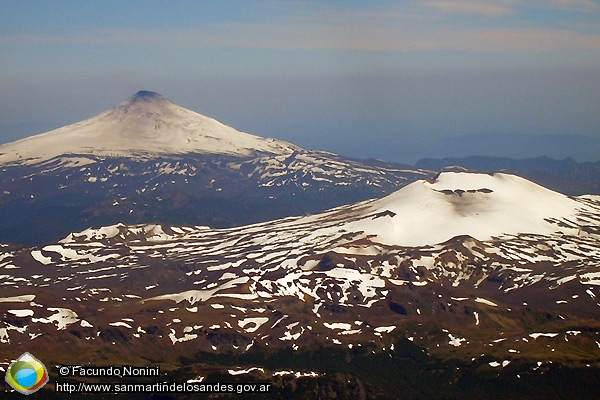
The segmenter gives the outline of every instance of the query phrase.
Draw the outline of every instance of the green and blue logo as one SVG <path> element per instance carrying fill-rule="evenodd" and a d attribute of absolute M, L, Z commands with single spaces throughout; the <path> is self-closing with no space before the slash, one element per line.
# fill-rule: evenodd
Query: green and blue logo
<path fill-rule="evenodd" d="M 6 382 L 17 391 L 23 394 L 28 395 L 35 392 L 45 385 L 49 380 L 47 370 L 43 364 L 29 353 L 26 352 L 10 365 L 6 374 Z"/>

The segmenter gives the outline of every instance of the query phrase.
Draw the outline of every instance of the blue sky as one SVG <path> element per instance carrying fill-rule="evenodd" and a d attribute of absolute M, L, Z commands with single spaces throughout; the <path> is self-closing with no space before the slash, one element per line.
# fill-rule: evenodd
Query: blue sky
<path fill-rule="evenodd" d="M 0 1 L 0 144 L 94 116 L 141 89 L 157 91 L 174 102 L 250 133 L 288 140 L 308 148 L 323 149 L 361 158 L 372 157 L 409 162 L 424 156 L 454 155 L 448 145 L 446 155 L 438 144 L 463 135 L 581 135 L 600 140 L 600 2 L 588 0 L 406 1 L 263 1 L 18 1 Z M 472 148 L 470 152 L 495 154 L 492 149 Z"/>

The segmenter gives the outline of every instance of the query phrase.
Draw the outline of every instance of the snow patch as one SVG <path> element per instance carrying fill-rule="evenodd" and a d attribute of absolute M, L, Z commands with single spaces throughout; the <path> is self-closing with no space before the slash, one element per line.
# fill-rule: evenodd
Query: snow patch
<path fill-rule="evenodd" d="M 16 310 L 8 310 L 6 311 L 18 317 L 26 317 L 35 315 L 33 310 L 25 309 L 20 309 Z"/>

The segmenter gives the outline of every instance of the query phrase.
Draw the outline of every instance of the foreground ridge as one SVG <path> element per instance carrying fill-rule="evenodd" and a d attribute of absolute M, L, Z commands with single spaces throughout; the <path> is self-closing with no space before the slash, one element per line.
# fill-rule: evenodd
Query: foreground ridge
<path fill-rule="evenodd" d="M 7 316 L 1 331 L 4 355 L 26 342 L 29 349 L 42 351 L 50 342 L 61 348 L 60 339 L 66 334 L 82 346 L 100 351 L 138 351 L 152 345 L 163 362 L 179 354 L 199 352 L 243 354 L 259 348 L 303 350 L 324 346 L 349 349 L 371 345 L 383 352 L 399 340 L 408 340 L 433 355 L 469 360 L 484 353 L 492 368 L 518 360 L 590 363 L 600 359 L 600 302 L 600 203 L 593 197 L 567 198 L 514 176 L 448 173 L 432 181 L 418 181 L 385 198 L 342 207 L 310 216 L 289 218 L 232 229 L 213 230 L 208 227 L 118 224 L 71 234 L 59 243 L 33 248 L 2 247 L 0 256 L 6 296 L 0 302 Z M 495 212 L 506 206 L 513 212 L 515 204 L 503 200 L 522 197 L 519 191 L 525 189 L 538 201 L 548 201 L 539 217 L 550 211 L 539 231 L 504 231 L 489 238 L 478 238 L 466 233 L 443 241 L 413 244 L 394 239 L 386 220 L 401 225 L 396 218 L 416 200 L 422 201 L 423 187 L 437 200 L 417 207 L 431 213 L 434 221 L 451 209 L 438 202 L 442 198 L 454 208 L 453 221 L 468 220 L 481 202 Z M 515 220 L 524 216 L 515 211 Z"/>

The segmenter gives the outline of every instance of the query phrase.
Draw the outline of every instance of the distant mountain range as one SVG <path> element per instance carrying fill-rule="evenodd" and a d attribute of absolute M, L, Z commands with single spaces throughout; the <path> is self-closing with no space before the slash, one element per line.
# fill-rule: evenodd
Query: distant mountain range
<path fill-rule="evenodd" d="M 600 162 L 577 162 L 571 158 L 558 160 L 543 156 L 544 157 L 520 159 L 503 157 L 475 156 L 460 158 L 449 158 L 437 159 L 429 158 L 420 160 L 415 164 L 415 168 L 436 171 L 458 169 L 455 167 L 461 167 L 468 170 L 488 173 L 492 172 L 503 171 L 519 175 L 560 192 L 572 195 L 591 194 L 600 194 Z"/>
<path fill-rule="evenodd" d="M 449 136 L 427 141 L 419 147 L 419 154 L 429 154 L 428 158 L 463 158 L 478 155 L 486 157 L 526 159 L 544 157 L 561 160 L 567 158 L 572 158 L 580 162 L 595 162 L 600 161 L 600 140 L 588 136 L 569 134 L 544 134 L 538 135 L 516 134 L 480 134 Z"/>

